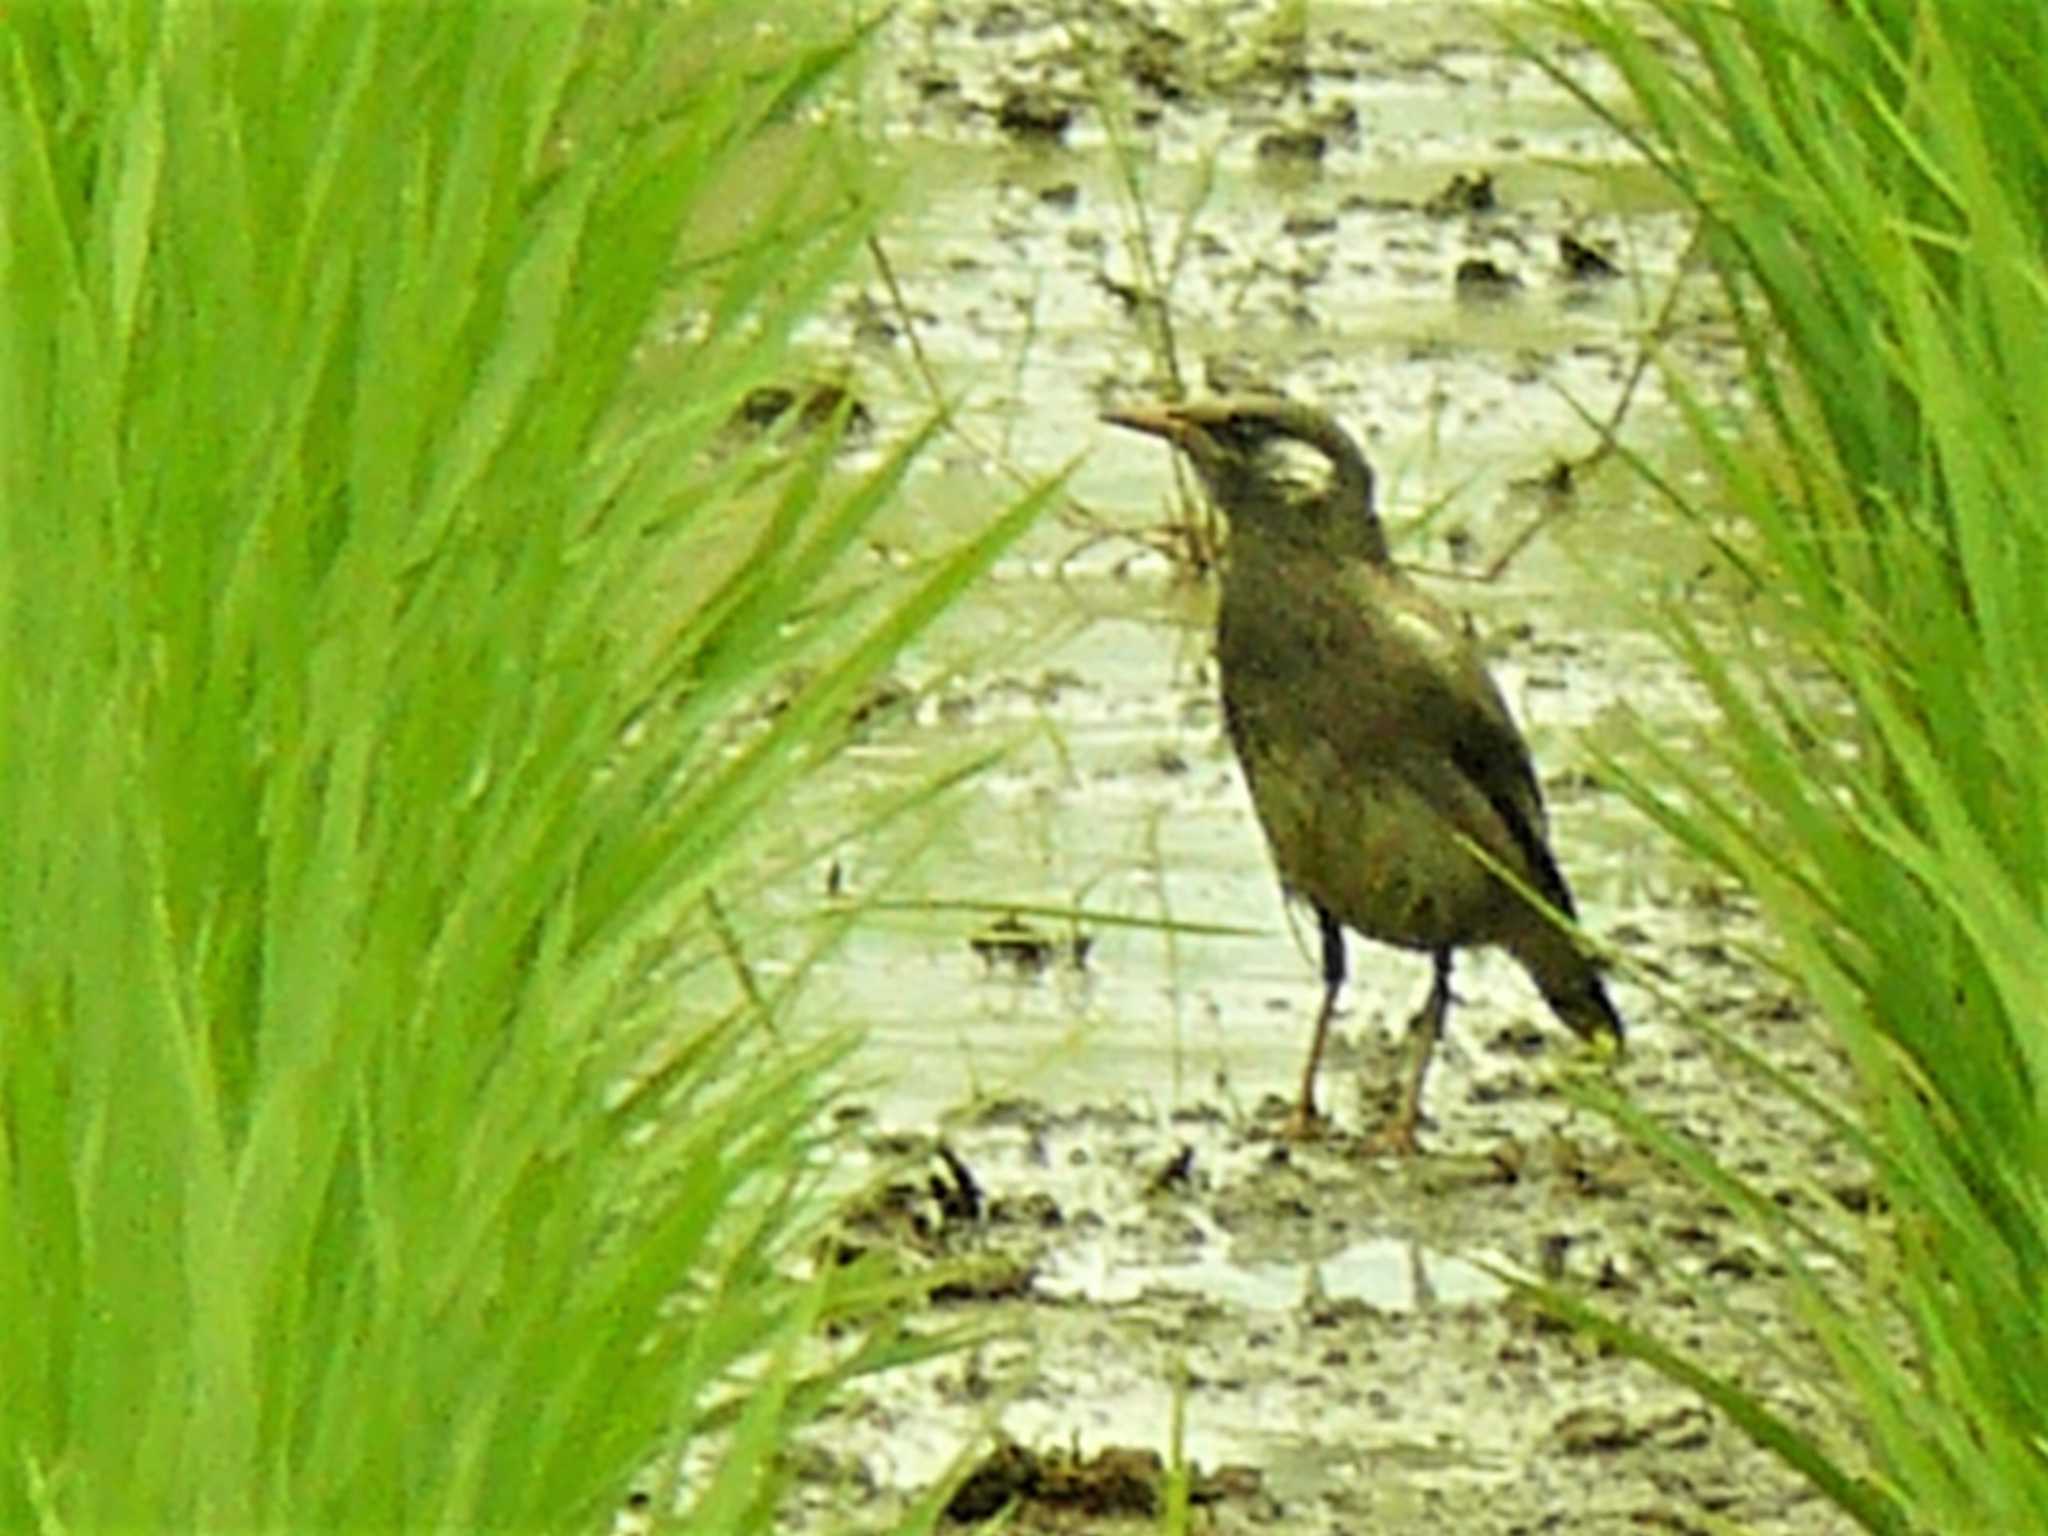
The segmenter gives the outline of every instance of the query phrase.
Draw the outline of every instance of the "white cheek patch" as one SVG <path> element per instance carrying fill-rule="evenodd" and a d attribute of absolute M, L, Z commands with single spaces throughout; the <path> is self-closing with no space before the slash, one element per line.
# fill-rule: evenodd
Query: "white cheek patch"
<path fill-rule="evenodd" d="M 1318 448 L 1291 438 L 1281 438 L 1266 444 L 1262 451 L 1262 466 L 1273 483 L 1300 497 L 1313 498 L 1326 494 L 1334 484 L 1335 468 L 1330 459 Z"/>

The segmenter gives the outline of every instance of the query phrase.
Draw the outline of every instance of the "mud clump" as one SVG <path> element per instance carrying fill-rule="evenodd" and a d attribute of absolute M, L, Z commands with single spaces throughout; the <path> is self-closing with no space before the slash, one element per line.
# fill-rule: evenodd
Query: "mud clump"
<path fill-rule="evenodd" d="M 1488 172 L 1470 173 L 1455 173 L 1443 188 L 1424 203 L 1424 211 L 1433 217 L 1445 217 L 1457 214 L 1475 214 L 1495 212 L 1499 206 L 1494 177 Z"/>
<path fill-rule="evenodd" d="M 1086 970 L 1093 943 L 1092 937 L 1078 932 L 1060 938 L 1043 932 L 1013 913 L 1000 918 L 968 937 L 968 945 L 990 973 L 1001 971 L 1024 978 L 1040 976 L 1058 961 L 1075 970 Z"/>
<path fill-rule="evenodd" d="M 743 398 L 729 424 L 734 430 L 757 434 L 767 431 L 795 412 L 795 431 L 805 436 L 840 423 L 848 439 L 864 439 L 872 433 L 874 422 L 869 407 L 840 384 L 828 381 L 808 381 L 793 385 L 769 384 L 756 387 Z"/>
<path fill-rule="evenodd" d="M 1606 252 L 1565 232 L 1557 238 L 1560 263 L 1568 280 L 1576 282 L 1600 281 L 1619 277 L 1622 271 Z"/>
<path fill-rule="evenodd" d="M 1021 140 L 1054 143 L 1060 141 L 1074 121 L 1075 111 L 1071 103 L 1055 93 L 1037 87 L 1017 86 L 1009 90 L 998 105 L 995 116 L 997 125 L 1004 133 Z"/>
<path fill-rule="evenodd" d="M 945 1507 L 945 1519 L 954 1524 L 978 1523 L 1013 1507 L 1024 1528 L 1049 1531 L 1071 1526 L 1074 1521 L 1120 1518 L 1152 1519 L 1162 1511 L 1168 1472 L 1159 1454 L 1150 1450 L 1111 1445 L 1087 1457 L 1065 1450 L 1038 1452 L 1006 1439 L 969 1474 Z M 1256 1494 L 1262 1480 L 1254 1469 L 1228 1466 L 1212 1476 L 1191 1468 L 1188 1502 L 1198 1507 Z"/>
<path fill-rule="evenodd" d="M 1275 130 L 1262 135 L 1256 142 L 1255 152 L 1262 161 L 1316 164 L 1322 162 L 1328 153 L 1329 145 L 1326 135 L 1315 129 Z"/>
<path fill-rule="evenodd" d="M 1521 290 L 1524 284 L 1518 276 L 1486 258 L 1467 258 L 1459 263 L 1454 274 L 1454 288 L 1459 299 L 1484 301 L 1503 299 Z"/>

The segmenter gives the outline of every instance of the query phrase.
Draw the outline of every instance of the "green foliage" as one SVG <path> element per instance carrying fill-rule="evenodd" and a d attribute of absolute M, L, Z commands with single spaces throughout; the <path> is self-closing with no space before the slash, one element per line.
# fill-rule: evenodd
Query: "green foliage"
<path fill-rule="evenodd" d="M 596 1529 L 651 1460 L 706 1426 L 741 1368 L 757 1379 L 693 1529 L 759 1526 L 779 1442 L 831 1381 L 917 1352 L 885 1326 L 800 1358 L 821 1323 L 887 1313 L 899 1290 L 858 1270 L 799 1284 L 836 1043 L 777 1042 L 689 957 L 709 891 L 773 830 L 769 797 L 831 757 L 849 700 L 1034 514 L 1027 500 L 899 590 L 850 588 L 839 560 L 901 476 L 915 444 L 851 489 L 827 476 L 830 433 L 799 456 L 728 442 L 724 423 L 870 226 L 859 182 L 827 136 L 793 126 L 858 41 L 754 4 L 444 5 L 12 7 L 0 32 L 0 856 L 0 1526 L 51 1530 Z M 799 658 L 811 678 L 772 719 L 755 702 Z"/>
<path fill-rule="evenodd" d="M 2048 546 L 2048 103 L 2048 9 L 1974 0 L 1664 0 L 1629 8 L 1572 0 L 1549 10 L 1622 73 L 1628 103 L 1602 105 L 1698 210 L 1704 243 L 1740 326 L 1758 419 L 1743 437 L 1687 396 L 1692 423 L 1722 482 L 1711 507 L 1664 488 L 1689 515 L 1736 514 L 1723 550 L 1758 586 L 1741 635 L 1670 614 L 1670 636 L 1719 704 L 1714 773 L 1666 751 L 1638 795 L 1672 832 L 1756 890 L 1783 945 L 1785 969 L 1808 985 L 1856 1068 L 1860 1101 L 1842 1131 L 1872 1160 L 1884 1221 L 1865 1252 L 1835 1250 L 1703 1161 L 1778 1243 L 1864 1449 L 1831 1451 L 1778 1421 L 1731 1382 L 1749 1426 L 1869 1530 L 2019 1531 L 2048 1522 L 2048 976 L 2048 638 L 2040 579 Z M 1875 1486 L 1842 1466 L 1867 1452 Z"/>

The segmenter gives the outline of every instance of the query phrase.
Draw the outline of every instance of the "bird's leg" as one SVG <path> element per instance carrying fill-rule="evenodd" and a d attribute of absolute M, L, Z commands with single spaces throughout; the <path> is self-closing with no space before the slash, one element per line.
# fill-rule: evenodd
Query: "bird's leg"
<path fill-rule="evenodd" d="M 1370 1149 L 1412 1156 L 1420 1151 L 1416 1128 L 1420 1119 L 1422 1093 L 1436 1045 L 1442 1035 L 1450 1001 L 1451 950 L 1434 951 L 1434 977 L 1428 998 L 1409 1024 L 1407 1045 L 1410 1054 L 1401 1100 L 1393 1117 L 1370 1139 Z"/>
<path fill-rule="evenodd" d="M 1321 938 L 1323 979 L 1325 988 L 1315 1025 L 1310 1052 L 1305 1066 L 1298 1101 L 1283 1134 L 1291 1139 L 1308 1139 L 1320 1133 L 1321 1119 L 1315 1107 L 1315 1081 L 1339 995 L 1346 978 L 1346 952 L 1341 923 L 1326 909 L 1319 904 L 1315 906 Z"/>

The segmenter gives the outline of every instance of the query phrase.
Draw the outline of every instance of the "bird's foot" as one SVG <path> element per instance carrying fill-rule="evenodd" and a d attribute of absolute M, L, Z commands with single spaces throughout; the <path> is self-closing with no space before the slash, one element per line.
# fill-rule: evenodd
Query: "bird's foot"
<path fill-rule="evenodd" d="M 1366 1156 L 1391 1155 L 1405 1157 L 1419 1156 L 1422 1149 L 1418 1138 L 1415 1120 L 1411 1117 L 1396 1116 L 1388 1121 L 1363 1141 L 1361 1149 Z"/>
<path fill-rule="evenodd" d="M 1329 1121 L 1318 1112 L 1313 1103 L 1297 1103 L 1280 1130 L 1281 1140 L 1292 1142 L 1307 1142 L 1322 1139 L 1329 1131 Z"/>

